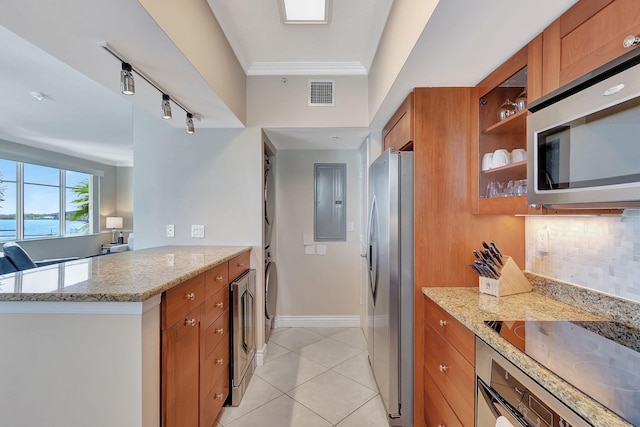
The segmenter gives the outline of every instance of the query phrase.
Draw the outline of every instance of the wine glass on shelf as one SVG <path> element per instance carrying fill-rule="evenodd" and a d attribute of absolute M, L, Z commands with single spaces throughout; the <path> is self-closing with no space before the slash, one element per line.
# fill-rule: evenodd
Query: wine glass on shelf
<path fill-rule="evenodd" d="M 501 121 L 506 119 L 510 116 L 518 112 L 518 109 L 516 104 L 508 99 L 507 98 L 499 108 L 498 111 L 498 119 Z"/>

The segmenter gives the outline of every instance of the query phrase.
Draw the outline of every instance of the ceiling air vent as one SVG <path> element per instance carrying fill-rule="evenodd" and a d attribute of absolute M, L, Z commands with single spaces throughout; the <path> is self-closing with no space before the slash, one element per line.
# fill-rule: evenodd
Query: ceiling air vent
<path fill-rule="evenodd" d="M 334 87 L 335 81 L 331 80 L 309 80 L 309 106 L 335 106 L 335 98 Z"/>

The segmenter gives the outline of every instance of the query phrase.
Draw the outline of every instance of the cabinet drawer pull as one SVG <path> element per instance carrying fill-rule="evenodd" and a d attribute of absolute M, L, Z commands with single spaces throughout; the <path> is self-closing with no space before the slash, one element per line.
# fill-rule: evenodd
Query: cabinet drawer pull
<path fill-rule="evenodd" d="M 629 48 L 637 45 L 640 44 L 640 37 L 633 35 L 628 35 L 623 41 L 623 47 L 625 48 Z"/>
<path fill-rule="evenodd" d="M 196 293 L 193 292 L 185 294 L 185 298 L 188 300 L 194 300 L 195 298 L 195 294 Z"/>
<path fill-rule="evenodd" d="M 220 358 L 222 359 L 217 359 L 215 363 L 218 365 L 222 365 L 224 363 L 224 359 Z"/>
<path fill-rule="evenodd" d="M 237 266 L 240 267 L 244 267 L 245 265 L 245 263 L 238 263 Z"/>
<path fill-rule="evenodd" d="M 194 319 L 185 319 L 184 324 L 186 326 L 195 326 L 196 324 L 196 320 Z"/>
<path fill-rule="evenodd" d="M 215 330 L 215 333 L 218 334 L 222 334 L 224 333 L 224 329 L 223 328 L 219 328 Z"/>
<path fill-rule="evenodd" d="M 218 308 L 222 308 L 224 305 L 224 303 L 223 302 L 219 302 L 214 305 Z"/>
<path fill-rule="evenodd" d="M 224 396 L 222 395 L 224 394 L 216 394 L 215 397 L 215 399 L 220 400 L 222 400 Z"/>
<path fill-rule="evenodd" d="M 218 282 L 222 282 L 223 280 L 223 276 L 218 276 L 214 279 Z"/>
<path fill-rule="evenodd" d="M 445 425 L 443 424 L 438 424 L 438 427 L 445 427 Z"/>
<path fill-rule="evenodd" d="M 448 368 L 446 365 L 439 365 L 438 368 L 440 372 L 446 372 Z"/>
<path fill-rule="evenodd" d="M 439 321 L 439 325 L 443 327 L 447 325 L 447 321 L 442 319 L 440 320 Z"/>

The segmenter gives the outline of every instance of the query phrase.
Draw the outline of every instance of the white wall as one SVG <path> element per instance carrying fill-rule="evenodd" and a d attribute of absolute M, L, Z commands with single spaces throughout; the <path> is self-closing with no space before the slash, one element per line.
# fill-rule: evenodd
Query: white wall
<path fill-rule="evenodd" d="M 134 199 L 135 249 L 166 245 L 249 245 L 261 247 L 262 242 L 262 147 L 261 130 L 257 128 L 223 130 L 196 128 L 195 134 L 187 135 L 184 130 L 171 128 L 158 118 L 136 109 L 134 113 Z M 205 225 L 205 239 L 190 238 L 191 225 Z M 175 228 L 175 238 L 166 238 L 165 224 L 173 224 Z"/>
<path fill-rule="evenodd" d="M 402 69 L 413 48 L 423 31 L 439 0 L 405 0 L 393 2 L 392 7 L 373 62 L 369 73 L 368 102 L 369 119 L 368 123 L 372 121 L 389 92 L 398 75 Z"/>
<path fill-rule="evenodd" d="M 321 77 L 297 76 L 287 76 L 287 83 L 283 85 L 281 76 L 249 76 L 247 80 L 247 118 L 249 126 L 278 127 L 366 127 L 369 125 L 367 110 L 368 89 L 366 76 L 325 76 Z M 335 80 L 335 106 L 308 106 L 308 80 Z"/>
<path fill-rule="evenodd" d="M 526 217 L 526 269 L 532 272 L 550 277 L 637 302 L 640 302 L 640 210 L 627 210 L 623 216 L 613 217 L 579 216 L 559 217 Z M 536 244 L 538 232 L 546 228 L 549 233 L 549 253 L 538 252 Z"/>
<path fill-rule="evenodd" d="M 277 160 L 276 175 L 276 230 L 277 252 L 274 257 L 278 267 L 278 295 L 277 318 L 285 317 L 316 316 L 326 318 L 334 316 L 351 316 L 359 323 L 360 305 L 360 274 L 359 235 L 360 231 L 359 210 L 359 150 L 328 151 L 302 150 L 279 150 L 276 155 Z M 355 222 L 354 232 L 347 232 L 347 242 L 315 242 L 326 246 L 327 255 L 304 255 L 303 238 L 304 234 L 313 236 L 314 200 L 314 163 L 347 163 L 347 221 Z"/>

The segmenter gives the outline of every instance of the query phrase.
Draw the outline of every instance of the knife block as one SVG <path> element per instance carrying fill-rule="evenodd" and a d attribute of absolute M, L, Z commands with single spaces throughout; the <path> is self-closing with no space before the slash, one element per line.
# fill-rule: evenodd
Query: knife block
<path fill-rule="evenodd" d="M 523 273 L 511 257 L 505 257 L 504 265 L 499 269 L 500 279 L 494 279 L 483 277 L 479 277 L 479 292 L 489 294 L 497 297 L 528 292 L 532 291 L 532 286 L 526 278 Z"/>

